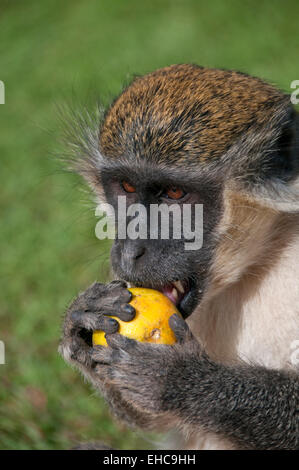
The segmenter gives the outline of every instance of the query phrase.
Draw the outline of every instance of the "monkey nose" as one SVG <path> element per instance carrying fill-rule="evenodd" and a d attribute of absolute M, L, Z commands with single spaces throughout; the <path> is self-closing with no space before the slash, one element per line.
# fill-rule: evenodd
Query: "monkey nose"
<path fill-rule="evenodd" d="M 147 249 L 143 246 L 138 244 L 132 244 L 124 249 L 122 253 L 122 261 L 121 259 L 122 266 L 125 271 L 128 270 L 132 269 L 135 265 L 138 259 L 139 259 L 143 256 Z"/>

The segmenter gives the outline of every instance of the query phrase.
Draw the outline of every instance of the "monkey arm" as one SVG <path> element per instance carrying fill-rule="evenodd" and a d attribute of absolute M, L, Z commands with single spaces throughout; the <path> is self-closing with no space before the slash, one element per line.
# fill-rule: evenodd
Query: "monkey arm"
<path fill-rule="evenodd" d="M 299 384 L 298 375 L 285 372 L 247 365 L 228 366 L 211 361 L 203 351 L 199 343 L 192 335 L 186 323 L 175 315 L 171 318 L 170 323 L 179 341 L 175 346 L 145 344 L 134 341 L 117 334 L 107 335 L 108 348 L 102 347 L 94 348 L 93 359 L 97 365 L 95 369 L 100 384 L 104 381 L 114 392 L 110 396 L 119 396 L 113 403 L 109 401 L 113 411 L 119 416 L 122 409 L 122 418 L 132 425 L 134 418 L 133 413 L 138 414 L 137 426 L 153 428 L 153 418 L 149 426 L 147 418 L 157 417 L 156 426 L 160 428 L 161 419 L 175 425 L 194 431 L 201 429 L 214 432 L 229 439 L 241 448 L 262 449 L 297 449 L 299 445 L 298 439 L 299 415 Z"/>
<path fill-rule="evenodd" d="M 208 357 L 196 356 L 192 359 L 188 358 L 180 364 L 180 369 L 185 371 L 186 375 L 185 380 L 179 380 L 179 376 L 173 377 L 176 391 L 172 398 L 174 384 L 165 391 L 165 402 L 169 403 L 169 409 L 176 411 L 184 422 L 190 424 L 194 429 L 199 424 L 209 431 L 213 431 L 231 439 L 242 448 L 265 449 L 299 449 L 299 381 L 298 376 L 281 371 L 246 365 L 233 366 L 229 367 L 210 361 Z"/>

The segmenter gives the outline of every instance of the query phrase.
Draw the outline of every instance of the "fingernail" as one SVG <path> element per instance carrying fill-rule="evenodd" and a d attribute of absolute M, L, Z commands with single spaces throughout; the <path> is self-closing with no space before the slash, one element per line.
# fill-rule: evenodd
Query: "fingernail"
<path fill-rule="evenodd" d="M 129 304 L 126 304 L 124 308 L 125 311 L 130 314 L 134 314 L 135 312 L 135 308 Z"/>
<path fill-rule="evenodd" d="M 130 297 L 129 296 L 129 301 L 131 301 L 133 297 L 133 296 L 132 292 L 128 290 L 129 295 Z"/>
<path fill-rule="evenodd" d="M 180 319 L 179 317 L 175 312 L 169 319 L 171 322 L 177 324 L 175 323 L 179 323 Z"/>

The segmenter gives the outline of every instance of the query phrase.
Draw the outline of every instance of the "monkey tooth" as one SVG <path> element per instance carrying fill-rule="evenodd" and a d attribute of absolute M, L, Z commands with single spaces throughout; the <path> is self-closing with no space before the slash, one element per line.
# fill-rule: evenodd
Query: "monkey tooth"
<path fill-rule="evenodd" d="M 185 293 L 185 290 L 183 285 L 181 281 L 176 281 L 174 282 L 173 283 L 173 284 L 180 293 L 183 294 Z"/>
<path fill-rule="evenodd" d="M 176 301 L 177 301 L 179 297 L 178 298 L 178 293 L 176 288 L 175 287 L 173 288 L 171 293 L 173 297 L 175 300 Z"/>
<path fill-rule="evenodd" d="M 169 282 L 163 286 L 153 286 L 147 287 L 158 290 L 168 297 L 175 305 L 179 305 L 182 300 L 189 291 L 189 285 L 187 281 L 185 280 L 182 281 L 178 280 L 177 281 L 173 281 Z M 135 285 L 127 281 L 127 288 L 137 287 Z M 147 286 L 142 286 L 145 287 Z"/>

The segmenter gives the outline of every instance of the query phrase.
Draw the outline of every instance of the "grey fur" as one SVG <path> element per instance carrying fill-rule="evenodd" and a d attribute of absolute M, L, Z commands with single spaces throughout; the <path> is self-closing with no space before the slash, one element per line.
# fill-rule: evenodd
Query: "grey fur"
<path fill-rule="evenodd" d="M 59 350 L 66 360 L 78 368 L 108 402 L 114 415 L 131 426 L 146 429 L 178 428 L 192 434 L 203 429 L 228 439 L 241 449 L 299 449 L 299 382 L 297 373 L 270 369 L 252 364 L 224 365 L 211 360 L 189 330 L 185 322 L 174 315 L 170 322 L 179 342 L 173 346 L 139 343 L 117 335 L 117 324 L 110 322 L 106 315 L 117 315 L 125 321 L 134 317 L 134 312 L 128 310 L 129 294 L 123 281 L 117 281 L 108 285 L 94 284 L 76 299 L 67 311 Z M 98 193 L 104 188 L 108 200 L 114 197 L 111 181 L 118 175 L 129 175 L 139 187 L 142 197 L 146 198 L 146 184 L 156 178 L 183 182 L 194 188 L 198 188 L 211 210 L 206 226 L 206 248 L 188 258 L 179 244 L 154 243 L 146 245 L 147 253 L 139 261 L 131 259 L 130 269 L 121 268 L 121 260 L 129 246 L 127 241 L 115 243 L 112 254 L 112 262 L 116 275 L 132 282 L 154 287 L 166 280 L 183 279 L 190 275 L 197 282 L 198 294 L 195 301 L 200 302 L 199 285 L 204 290 L 209 282 L 209 271 L 217 239 L 215 228 L 223 210 L 222 188 L 228 180 L 243 191 L 247 191 L 276 208 L 284 206 L 286 210 L 299 210 L 298 198 L 299 192 L 291 186 L 298 175 L 298 119 L 285 96 L 278 109 L 272 109 L 267 123 L 261 129 L 251 128 L 236 140 L 219 160 L 206 163 L 192 160 L 185 164 L 181 161 L 178 167 L 146 161 L 136 159 L 133 152 L 115 160 L 106 158 L 98 151 L 100 112 L 96 118 L 80 118 L 71 139 L 73 143 L 71 166 L 82 175 Z M 108 348 L 97 346 L 92 348 L 91 339 L 92 330 L 101 328 L 107 333 Z"/>

